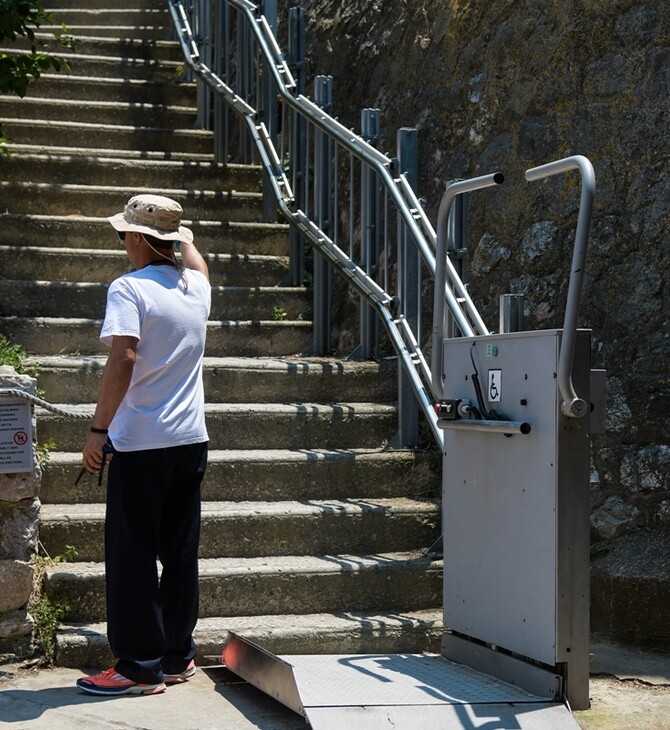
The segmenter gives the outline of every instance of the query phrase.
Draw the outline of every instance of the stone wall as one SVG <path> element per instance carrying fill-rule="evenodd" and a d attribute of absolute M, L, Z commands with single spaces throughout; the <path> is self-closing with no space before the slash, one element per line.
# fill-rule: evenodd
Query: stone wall
<path fill-rule="evenodd" d="M 544 0 L 355 0 L 345 3 L 328 0 L 305 0 L 310 73 L 332 74 L 334 81 L 334 114 L 346 125 L 359 130 L 362 107 L 382 109 L 383 151 L 394 157 L 395 133 L 401 125 L 419 128 L 420 164 L 419 194 L 426 198 L 429 215 L 434 222 L 445 180 L 502 171 L 507 181 L 498 188 L 473 194 L 470 199 L 469 258 L 472 296 L 490 328 L 497 328 L 498 295 L 507 292 L 524 294 L 528 329 L 561 326 L 580 189 L 579 173 L 529 185 L 523 178 L 527 168 L 576 153 L 586 155 L 595 166 L 597 185 L 580 325 L 593 328 L 593 365 L 608 370 L 608 433 L 594 437 L 592 505 L 593 542 L 605 541 L 640 527 L 661 529 L 670 525 L 670 437 L 668 428 L 670 335 L 667 273 L 670 258 L 670 3 L 609 0 L 549 3 Z"/>
<path fill-rule="evenodd" d="M 37 552 L 37 528 L 40 504 L 38 497 L 41 473 L 36 457 L 33 472 L 0 474 L 0 650 L 13 652 L 29 646 L 33 623 L 28 613 L 28 602 L 32 592 L 34 563 Z M 19 375 L 10 367 L 3 365 L 0 369 L 0 388 L 17 388 L 34 395 L 37 382 L 29 376 Z M 33 415 L 33 435 L 35 432 L 35 420 Z"/>

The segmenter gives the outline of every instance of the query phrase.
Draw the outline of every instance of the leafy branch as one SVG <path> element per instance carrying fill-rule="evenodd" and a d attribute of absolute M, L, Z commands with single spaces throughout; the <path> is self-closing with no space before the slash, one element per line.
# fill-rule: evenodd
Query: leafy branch
<path fill-rule="evenodd" d="M 44 9 L 42 0 L 0 0 L 0 42 L 8 41 L 17 48 L 0 50 L 0 93 L 14 94 L 22 98 L 27 94 L 28 86 L 45 72 L 52 69 L 57 72 L 64 68 L 69 70 L 71 66 L 68 60 L 54 52 L 73 49 L 73 38 L 66 34 L 66 26 L 62 24 L 63 33 L 53 33 L 53 39 L 46 42 L 38 39 L 36 33 L 42 25 L 47 25 L 53 23 L 51 14 Z M 8 141 L 5 137 L 0 124 L 0 151 L 7 155 L 5 146 Z"/>

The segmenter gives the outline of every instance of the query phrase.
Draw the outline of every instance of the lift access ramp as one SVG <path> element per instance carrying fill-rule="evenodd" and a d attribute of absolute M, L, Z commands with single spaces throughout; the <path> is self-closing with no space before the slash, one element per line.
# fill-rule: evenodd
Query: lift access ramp
<path fill-rule="evenodd" d="M 569 709 L 588 709 L 589 491 L 590 436 L 602 421 L 604 408 L 604 372 L 590 370 L 590 331 L 576 329 L 595 182 L 592 164 L 583 156 L 574 156 L 526 171 L 529 182 L 578 169 L 582 187 L 563 328 L 445 338 L 446 249 L 442 230 L 455 196 L 502 182 L 499 174 L 456 183 L 448 188 L 439 213 L 433 334 L 432 389 L 445 439 L 443 472 L 444 634 L 440 654 L 328 655 L 275 656 L 242 636 L 229 634 L 222 660 L 233 671 L 303 716 L 315 730 L 449 729 L 464 728 L 543 730 L 579 728 Z"/>

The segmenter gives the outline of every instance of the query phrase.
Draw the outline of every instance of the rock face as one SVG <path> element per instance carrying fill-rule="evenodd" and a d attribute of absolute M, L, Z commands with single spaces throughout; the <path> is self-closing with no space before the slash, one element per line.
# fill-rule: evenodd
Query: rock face
<path fill-rule="evenodd" d="M 403 126 L 419 128 L 420 168 L 419 194 L 426 198 L 429 215 L 434 222 L 445 180 L 503 171 L 506 184 L 470 196 L 468 246 L 472 296 L 489 327 L 496 328 L 499 295 L 507 292 L 524 294 L 527 329 L 562 326 L 580 185 L 578 173 L 530 184 L 523 179 L 526 168 L 578 153 L 587 156 L 595 167 L 597 184 L 579 325 L 593 328 L 593 364 L 608 371 L 608 429 L 594 438 L 593 540 L 602 540 L 638 528 L 657 529 L 670 523 L 670 472 L 668 434 L 670 337 L 668 288 L 670 204 L 670 4 L 615 0 L 607 2 L 547 3 L 543 0 L 430 0 L 401 2 L 306 0 L 310 72 L 333 75 L 335 116 L 357 130 L 362 107 L 380 107 L 382 114 L 382 150 L 394 157 L 396 129 Z"/>

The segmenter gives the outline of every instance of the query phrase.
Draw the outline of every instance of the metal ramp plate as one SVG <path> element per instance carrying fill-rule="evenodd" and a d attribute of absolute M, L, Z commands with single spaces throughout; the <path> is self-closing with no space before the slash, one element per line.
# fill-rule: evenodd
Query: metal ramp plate
<path fill-rule="evenodd" d="M 579 730 L 579 726 L 565 707 L 547 704 L 513 705 L 484 705 L 407 706 L 391 706 L 320 708 L 308 708 L 306 715 L 312 730 L 404 730 Z"/>
<path fill-rule="evenodd" d="M 275 656 L 243 638 L 230 634 L 224 653 L 224 661 L 230 669 L 306 718 L 314 730 L 390 730 L 458 730 L 579 730 L 578 725 L 567 708 L 438 655 L 413 654 L 359 655 L 293 655 Z"/>

